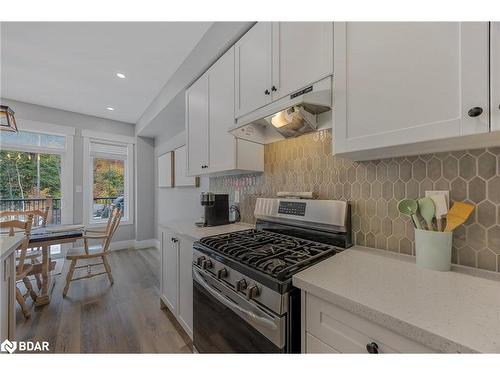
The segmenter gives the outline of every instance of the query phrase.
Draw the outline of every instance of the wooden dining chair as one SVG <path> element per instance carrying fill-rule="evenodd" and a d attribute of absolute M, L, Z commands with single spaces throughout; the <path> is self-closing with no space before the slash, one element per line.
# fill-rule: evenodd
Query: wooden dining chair
<path fill-rule="evenodd" d="M 118 227 L 121 219 L 121 208 L 115 207 L 110 214 L 105 231 L 89 230 L 85 230 L 84 234 L 82 238 L 84 242 L 84 253 L 77 253 L 75 249 L 71 250 L 66 257 L 67 260 L 71 261 L 68 273 L 66 277 L 66 284 L 63 293 L 63 298 L 67 295 L 71 282 L 77 280 L 91 278 L 106 273 L 112 286 L 114 281 L 109 263 L 107 259 L 108 251 L 112 238 Z M 79 277 L 73 278 L 75 269 L 87 268 L 87 274 Z M 98 259 L 101 258 L 101 262 L 77 266 L 78 261 Z M 91 267 L 99 265 L 103 265 L 105 270 L 102 272 L 92 273 Z M 95 240 L 95 239 L 103 241 L 98 246 L 89 246 L 88 240 Z"/>
<path fill-rule="evenodd" d="M 28 216 L 32 215 L 32 225 L 31 230 L 35 229 L 39 227 L 46 227 L 49 214 L 49 212 L 51 209 L 51 204 L 41 209 L 18 211 L 4 211 L 0 212 L 0 217 L 2 218 L 6 217 L 10 219 L 27 221 Z M 25 261 L 30 261 L 32 265 L 41 264 L 42 260 L 42 252 L 40 247 L 34 247 L 28 249 L 25 257 Z M 38 289 L 41 290 L 42 286 L 41 278 L 39 273 L 34 273 L 34 275 Z M 19 259 L 19 255 L 18 257 L 15 259 Z"/>
<path fill-rule="evenodd" d="M 30 264 L 26 264 L 26 255 L 28 248 L 32 224 L 32 216 L 28 214 L 26 221 L 16 220 L 4 221 L 0 222 L 0 228 L 4 229 L 9 228 L 9 236 L 13 236 L 21 231 L 24 233 L 25 237 L 20 247 L 20 255 L 16 262 L 16 299 L 21 307 L 24 316 L 27 320 L 31 315 L 29 308 L 25 302 L 29 294 L 33 301 L 36 301 L 37 295 L 34 291 L 30 281 L 27 276 L 31 271 L 34 265 Z M 23 295 L 17 284 L 22 280 L 27 290 L 27 293 Z"/>

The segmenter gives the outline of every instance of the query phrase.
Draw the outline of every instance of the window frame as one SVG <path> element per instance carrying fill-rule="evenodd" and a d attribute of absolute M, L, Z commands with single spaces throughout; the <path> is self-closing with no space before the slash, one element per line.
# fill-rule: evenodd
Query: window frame
<path fill-rule="evenodd" d="M 110 140 L 106 135 L 97 135 L 96 132 L 92 132 L 92 136 L 84 136 L 84 150 L 83 187 L 83 205 L 84 209 L 83 216 L 85 224 L 90 227 L 104 227 L 107 223 L 107 219 L 97 220 L 93 220 L 93 190 L 94 176 L 93 172 L 94 166 L 94 159 L 124 160 L 124 203 L 125 211 L 121 220 L 122 225 L 134 224 L 134 173 L 133 169 L 134 163 L 134 150 L 133 143 L 125 141 L 126 140 L 123 136 L 121 141 Z M 103 153 L 96 156 L 91 154 L 91 144 L 95 142 L 127 147 L 127 154 L 124 158 L 117 155 Z"/>
<path fill-rule="evenodd" d="M 22 152 L 28 152 L 50 154 L 61 155 L 61 224 L 71 224 L 74 222 L 73 211 L 73 182 L 74 140 L 75 130 L 73 127 L 23 119 L 22 120 L 22 128 L 18 131 L 24 131 L 34 133 L 60 136 L 65 137 L 65 149 L 60 149 L 41 146 L 8 144 L 10 143 L 0 141 L 0 148 L 5 149 Z"/>

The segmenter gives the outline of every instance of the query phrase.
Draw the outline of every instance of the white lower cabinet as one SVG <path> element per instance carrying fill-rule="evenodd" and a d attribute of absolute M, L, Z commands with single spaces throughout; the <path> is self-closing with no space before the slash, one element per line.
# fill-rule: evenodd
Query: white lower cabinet
<path fill-rule="evenodd" d="M 178 320 L 191 338 L 192 338 L 193 319 L 193 289 L 192 270 L 193 248 L 193 242 L 184 238 L 180 238 L 179 265 L 179 305 Z"/>
<path fill-rule="evenodd" d="M 368 347 L 377 348 L 378 353 L 430 353 L 435 351 L 426 346 L 393 332 L 383 327 L 308 293 L 303 292 L 302 301 L 305 305 L 302 330 L 303 352 L 308 353 L 368 353 Z"/>
<path fill-rule="evenodd" d="M 172 313 L 189 336 L 192 338 L 193 310 L 192 283 L 192 251 L 193 241 L 181 237 L 176 233 L 168 229 L 162 229 L 161 252 L 161 277 L 160 298 L 162 302 Z"/>
<path fill-rule="evenodd" d="M 0 342 L 2 342 L 6 339 L 15 339 L 15 335 L 14 331 L 15 327 L 15 252 L 0 262 Z"/>

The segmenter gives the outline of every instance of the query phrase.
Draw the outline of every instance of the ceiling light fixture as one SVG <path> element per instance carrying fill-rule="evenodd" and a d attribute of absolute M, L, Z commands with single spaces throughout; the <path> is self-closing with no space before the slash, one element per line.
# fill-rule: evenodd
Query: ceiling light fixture
<path fill-rule="evenodd" d="M 126 78 L 125 74 L 121 73 L 116 73 L 116 76 L 119 78 L 124 79 Z"/>
<path fill-rule="evenodd" d="M 106 109 L 110 111 L 114 111 L 116 109 L 112 107 L 107 107 Z"/>

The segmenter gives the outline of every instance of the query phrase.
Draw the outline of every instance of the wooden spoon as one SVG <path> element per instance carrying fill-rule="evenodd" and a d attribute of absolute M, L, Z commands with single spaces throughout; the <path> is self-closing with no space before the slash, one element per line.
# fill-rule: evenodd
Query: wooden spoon
<path fill-rule="evenodd" d="M 444 230 L 446 232 L 452 231 L 465 222 L 470 216 L 474 209 L 474 205 L 466 203 L 460 202 L 455 202 L 449 211 L 446 218 L 447 220 L 446 226 Z"/>

